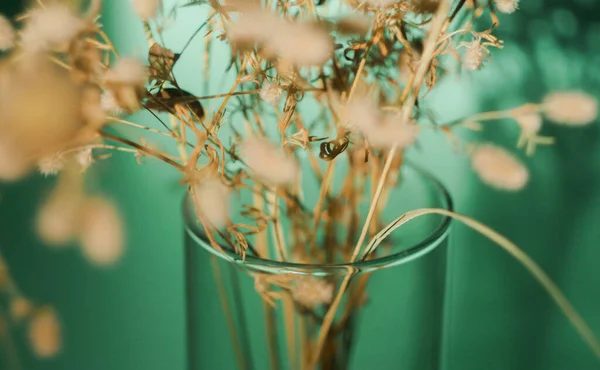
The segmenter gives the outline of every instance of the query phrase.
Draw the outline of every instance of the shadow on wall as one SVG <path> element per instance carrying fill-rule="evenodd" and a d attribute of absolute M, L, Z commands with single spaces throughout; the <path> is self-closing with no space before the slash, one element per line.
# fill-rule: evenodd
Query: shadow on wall
<path fill-rule="evenodd" d="M 559 127 L 545 122 L 541 135 L 556 137 L 556 145 L 539 147 L 534 157 L 524 159 L 531 171 L 531 180 L 527 190 L 517 194 L 499 193 L 480 185 L 472 185 L 468 194 L 468 213 L 490 225 L 517 243 L 541 265 L 564 291 L 596 333 L 600 336 L 600 300 L 597 295 L 600 278 L 597 268 L 600 254 L 597 244 L 600 232 L 595 222 L 600 216 L 600 121 L 583 128 Z M 540 287 L 517 263 L 494 246 L 471 232 L 459 229 L 455 236 L 454 275 L 454 294 L 449 352 L 450 369 L 457 369 L 515 369 L 599 369 L 600 365 L 567 321 Z M 539 102 L 547 92 L 558 90 L 582 90 L 600 98 L 600 43 L 596 40 L 600 34 L 600 3 L 593 0 L 566 1 L 548 0 L 521 1 L 521 9 L 512 15 L 500 17 L 502 24 L 497 33 L 505 42 L 505 49 L 495 54 L 492 63 L 473 77 L 483 111 L 503 109 L 529 102 Z M 488 124 L 477 140 L 495 142 L 514 151 L 518 135 L 517 124 L 509 121 L 495 121 Z"/>

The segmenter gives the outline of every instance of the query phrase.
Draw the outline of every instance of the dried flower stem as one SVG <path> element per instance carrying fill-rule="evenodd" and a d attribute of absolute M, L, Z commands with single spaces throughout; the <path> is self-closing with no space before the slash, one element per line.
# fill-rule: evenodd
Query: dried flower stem
<path fill-rule="evenodd" d="M 372 253 L 386 236 L 404 224 L 416 218 L 430 214 L 436 214 L 452 218 L 457 220 L 486 237 L 502 248 L 511 255 L 530 272 L 533 276 L 548 293 L 565 315 L 595 355 L 600 359 L 600 342 L 593 332 L 585 322 L 560 289 L 544 271 L 524 252 L 515 244 L 494 230 L 478 221 L 460 214 L 450 211 L 442 209 L 420 209 L 405 213 L 387 226 L 377 235 L 366 249 L 363 258 Z"/>
<path fill-rule="evenodd" d="M 99 131 L 100 135 L 108 139 L 130 146 L 139 150 L 147 154 L 157 158 L 183 172 L 185 170 L 183 165 L 180 164 L 169 158 L 162 153 L 156 151 L 152 149 L 139 144 L 129 140 L 111 134 L 104 131 Z"/>
<path fill-rule="evenodd" d="M 166 133 L 162 131 L 146 126 L 138 124 L 117 117 L 113 117 L 109 116 L 105 118 L 109 121 L 126 124 L 127 125 L 141 129 L 170 138 L 174 138 L 173 134 Z"/>
<path fill-rule="evenodd" d="M 243 353 L 240 347 L 240 344 L 228 299 L 224 284 L 222 280 L 222 276 L 219 262 L 216 256 L 210 255 L 211 265 L 215 279 L 220 300 L 227 323 L 232 341 L 232 342 L 237 364 L 239 369 L 243 370 L 247 369 L 246 362 L 244 358 Z"/>
<path fill-rule="evenodd" d="M 451 0 L 441 0 L 438 10 L 432 21 L 427 40 L 418 70 L 412 80 L 417 82 L 413 85 L 413 93 L 409 99 L 404 103 L 402 118 L 402 122 L 408 122 L 411 115 L 413 106 L 418 96 L 419 89 L 424 79 L 435 51 L 438 37 L 446 19 L 446 15 L 450 7 Z M 335 298 L 326 314 L 318 336 L 315 350 L 312 359 L 311 368 L 316 368 L 323 346 L 327 337 L 343 295 L 347 288 L 353 275 L 353 271 L 351 269 L 342 282 Z M 353 252 L 351 262 L 356 261 L 367 233 L 370 222 L 375 212 L 378 200 L 381 194 L 396 151 L 398 147 L 394 146 L 390 151 L 386 159 L 383 171 L 381 175 L 375 196 L 372 201 L 370 209 L 360 237 Z"/>

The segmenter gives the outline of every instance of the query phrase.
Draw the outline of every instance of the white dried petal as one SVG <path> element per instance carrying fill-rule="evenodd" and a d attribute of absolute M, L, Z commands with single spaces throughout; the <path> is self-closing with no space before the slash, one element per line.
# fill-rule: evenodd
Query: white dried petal
<path fill-rule="evenodd" d="M 476 148 L 472 155 L 472 166 L 474 170 L 483 182 L 497 189 L 511 191 L 516 191 L 524 188 L 529 179 L 529 173 L 526 167 L 515 157 L 503 149 L 494 145 L 487 144 Z"/>
<path fill-rule="evenodd" d="M 294 159 L 286 155 L 282 150 L 266 139 L 251 137 L 243 141 L 241 145 L 241 152 L 243 157 L 252 171 L 262 179 L 273 185 L 279 185 L 290 184 L 297 178 L 299 169 L 298 165 Z"/>
<path fill-rule="evenodd" d="M 120 259 L 124 251 L 124 233 L 121 218 L 115 206 L 111 203 L 101 198 L 90 198 L 85 203 L 82 214 L 80 238 L 80 243 L 84 256 L 91 262 L 98 265 L 112 265 Z"/>
<path fill-rule="evenodd" d="M 35 354 L 40 357 L 45 358 L 54 356 L 60 351 L 62 344 L 61 326 L 54 312 L 50 310 L 45 310 L 36 314 L 32 319 L 29 326 L 29 341 Z"/>
<path fill-rule="evenodd" d="M 101 106 L 102 110 L 108 114 L 118 115 L 117 116 L 125 114 L 125 111 L 119 106 L 117 101 L 114 95 L 111 91 L 104 91 L 101 96 Z"/>
<path fill-rule="evenodd" d="M 598 116 L 598 101 L 593 97 L 585 93 L 576 91 L 564 91 L 562 92 L 555 92 L 550 94 L 545 97 L 543 104 L 544 113 L 547 118 L 555 123 L 571 126 L 581 126 L 589 124 L 595 121 Z"/>

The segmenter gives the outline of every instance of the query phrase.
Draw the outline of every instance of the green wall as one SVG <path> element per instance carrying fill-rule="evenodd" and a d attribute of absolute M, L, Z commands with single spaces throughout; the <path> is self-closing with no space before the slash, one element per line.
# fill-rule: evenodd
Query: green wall
<path fill-rule="evenodd" d="M 41 362 L 31 357 L 22 337 L 19 350 L 26 370 L 110 370 L 133 369 L 155 370 L 184 369 L 183 235 L 180 203 L 183 192 L 177 184 L 177 173 L 150 160 L 140 167 L 131 156 L 117 156 L 93 168 L 102 192 L 119 203 L 127 224 L 128 248 L 124 259 L 112 269 L 98 269 L 88 266 L 76 248 L 53 249 L 43 246 L 33 234 L 34 211 L 54 180 L 35 176 L 18 184 L 0 185 L 0 247 L 21 289 L 36 301 L 53 303 L 61 314 L 65 332 L 65 347 L 62 355 L 53 360 Z M 546 126 L 542 133 L 558 137 L 554 147 L 541 147 L 534 158 L 525 159 L 533 175 L 527 190 L 517 194 L 497 193 L 480 184 L 470 172 L 467 159 L 456 157 L 440 135 L 429 135 L 423 139 L 423 150 L 411 154 L 437 173 L 451 190 L 458 210 L 482 220 L 520 245 L 555 279 L 596 333 L 600 334 L 600 230 L 596 224 L 600 217 L 600 132 L 598 122 L 585 130 Z M 600 365 L 535 281 L 506 253 L 458 224 L 453 230 L 451 266 L 453 289 L 448 364 L 450 370 L 508 369 L 585 370 L 600 369 Z M 551 89 L 580 88 L 600 97 L 600 3 L 596 1 L 523 0 L 521 12 L 503 17 L 499 32 L 506 45 L 489 67 L 458 82 L 450 78 L 430 97 L 442 122 L 477 111 L 503 108 L 529 101 L 538 101 Z M 108 0 L 104 22 L 125 55 L 144 57 L 146 46 L 140 24 L 122 0 Z M 180 49 L 202 18 L 201 11 L 191 8 L 180 15 L 167 36 L 169 47 Z M 202 93 L 201 53 L 186 54 L 179 67 L 189 78 L 183 87 Z M 509 122 L 496 122 L 479 135 L 483 139 L 498 141 L 510 148 L 516 143 L 517 129 Z M 218 72 L 210 81 L 212 90 L 224 87 Z M 221 71 L 226 67 L 216 59 L 213 71 Z M 0 8 L 17 4 L 3 2 Z M 194 44 L 199 47 L 203 41 L 199 37 Z"/>

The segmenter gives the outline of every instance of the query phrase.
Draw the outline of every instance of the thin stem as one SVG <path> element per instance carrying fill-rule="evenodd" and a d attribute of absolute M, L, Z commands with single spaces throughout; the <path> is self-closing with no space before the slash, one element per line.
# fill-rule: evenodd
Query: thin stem
<path fill-rule="evenodd" d="M 106 117 L 107 120 L 119 123 L 121 123 L 134 127 L 141 129 L 161 135 L 166 137 L 173 138 L 175 137 L 172 134 L 166 133 L 147 126 L 142 125 L 132 122 L 116 117 L 108 116 L 110 117 Z"/>
<path fill-rule="evenodd" d="M 99 131 L 100 135 L 108 139 L 119 142 L 137 149 L 147 154 L 157 158 L 183 172 L 185 171 L 184 166 L 169 158 L 163 154 L 148 147 L 139 144 L 129 140 L 114 135 L 103 131 Z"/>
<path fill-rule="evenodd" d="M 450 0 L 441 1 L 437 12 L 433 19 L 420 63 L 415 75 L 412 95 L 405 103 L 401 116 L 402 122 L 408 122 L 412 113 L 412 108 L 417 99 L 421 84 L 424 79 L 434 54 L 440 32 L 446 21 L 451 2 Z M 325 342 L 339 306 L 345 291 L 349 285 L 354 271 L 350 269 L 348 273 L 342 282 L 337 294 L 326 314 L 318 336 L 315 351 L 312 359 L 311 368 L 316 368 L 318 362 Z M 354 262 L 357 258 L 369 228 L 369 225 L 377 206 L 378 199 L 383 190 L 387 176 L 398 147 L 394 146 L 387 156 L 383 171 L 365 223 L 364 223 L 361 235 L 354 249 L 351 262 Z"/>

